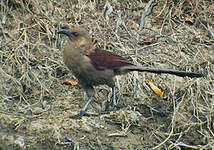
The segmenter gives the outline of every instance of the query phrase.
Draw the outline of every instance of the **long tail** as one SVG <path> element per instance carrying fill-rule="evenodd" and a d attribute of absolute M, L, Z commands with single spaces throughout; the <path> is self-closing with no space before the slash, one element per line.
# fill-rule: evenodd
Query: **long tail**
<path fill-rule="evenodd" d="M 186 76 L 191 78 L 198 77 L 196 78 L 200 77 L 204 77 L 204 75 L 199 73 L 192 72 L 180 71 L 167 69 L 163 69 L 149 68 L 140 67 L 136 66 L 133 66 L 129 68 L 127 67 L 126 69 L 130 71 L 136 71 L 143 72 L 147 72 L 159 74 L 165 73 L 166 74 L 170 74 L 182 77 L 186 77 Z"/>

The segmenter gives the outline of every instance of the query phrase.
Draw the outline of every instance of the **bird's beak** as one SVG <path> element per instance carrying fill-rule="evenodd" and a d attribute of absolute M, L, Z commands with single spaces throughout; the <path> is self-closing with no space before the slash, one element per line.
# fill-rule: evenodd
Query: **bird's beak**
<path fill-rule="evenodd" d="M 61 29 L 56 33 L 60 34 L 64 34 L 69 37 L 73 36 L 72 35 L 70 31 L 66 29 Z"/>

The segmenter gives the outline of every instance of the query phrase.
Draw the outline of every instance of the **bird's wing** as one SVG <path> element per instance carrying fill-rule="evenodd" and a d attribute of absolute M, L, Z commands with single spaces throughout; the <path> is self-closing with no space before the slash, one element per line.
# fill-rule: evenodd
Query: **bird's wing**
<path fill-rule="evenodd" d="M 133 64 L 127 61 L 127 60 L 120 56 L 111 52 L 103 50 L 96 48 L 98 49 L 96 49 L 88 55 L 87 55 L 90 59 L 95 68 L 99 70 L 110 69 L 116 69 L 120 67 L 131 65 L 133 65 Z"/>

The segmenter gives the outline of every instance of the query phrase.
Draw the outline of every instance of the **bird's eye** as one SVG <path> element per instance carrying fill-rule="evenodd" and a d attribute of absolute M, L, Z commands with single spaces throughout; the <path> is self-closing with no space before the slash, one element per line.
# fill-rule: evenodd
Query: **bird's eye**
<path fill-rule="evenodd" d="M 76 37 L 80 35 L 76 32 L 71 33 Z"/>

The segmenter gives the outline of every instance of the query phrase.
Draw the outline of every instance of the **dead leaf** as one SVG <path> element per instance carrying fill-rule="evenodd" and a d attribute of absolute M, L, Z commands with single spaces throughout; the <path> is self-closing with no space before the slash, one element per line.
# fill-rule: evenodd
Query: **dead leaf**
<path fill-rule="evenodd" d="M 53 6 L 58 7 L 58 8 L 62 6 L 57 2 L 55 0 L 53 3 Z"/>
<path fill-rule="evenodd" d="M 211 5 L 210 5 L 208 9 L 212 10 L 213 12 L 214 10 L 214 4 L 213 4 Z"/>
<path fill-rule="evenodd" d="M 161 97 L 163 96 L 163 91 L 162 93 L 161 89 L 154 85 L 151 81 L 147 80 L 146 81 L 146 82 L 155 94 Z"/>
<path fill-rule="evenodd" d="M 153 35 L 150 36 L 143 39 L 138 43 L 141 45 L 151 45 L 153 42 L 154 44 L 155 36 Z"/>
<path fill-rule="evenodd" d="M 59 81 L 63 84 L 74 86 L 76 86 L 78 83 L 78 81 L 74 80 L 61 80 Z"/>

